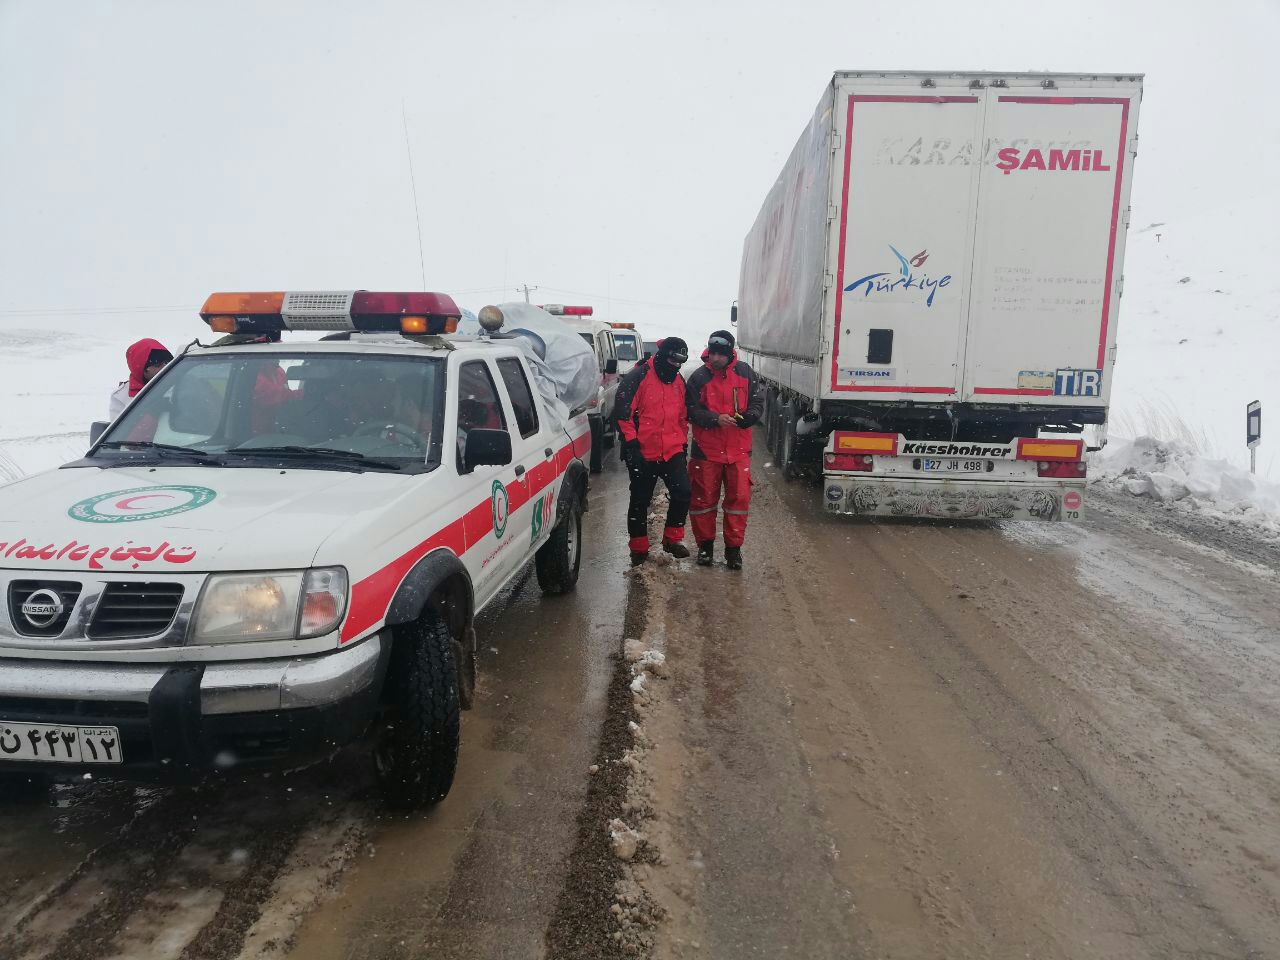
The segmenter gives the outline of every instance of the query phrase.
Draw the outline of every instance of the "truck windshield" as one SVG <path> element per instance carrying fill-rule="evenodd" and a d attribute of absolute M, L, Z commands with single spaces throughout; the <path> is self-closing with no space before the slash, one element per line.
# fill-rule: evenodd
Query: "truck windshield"
<path fill-rule="evenodd" d="M 167 460 L 188 456 L 202 465 L 253 466 L 287 461 L 290 466 L 349 469 L 386 469 L 421 472 L 439 463 L 445 373 L 439 358 L 322 353 L 264 352 L 260 354 L 237 353 L 183 357 L 163 372 L 161 380 L 127 409 L 105 434 L 94 458 L 161 456 Z"/>
<path fill-rule="evenodd" d="M 638 361 L 640 357 L 638 340 L 636 336 L 629 334 L 615 334 L 615 340 L 618 359 L 622 361 Z"/>

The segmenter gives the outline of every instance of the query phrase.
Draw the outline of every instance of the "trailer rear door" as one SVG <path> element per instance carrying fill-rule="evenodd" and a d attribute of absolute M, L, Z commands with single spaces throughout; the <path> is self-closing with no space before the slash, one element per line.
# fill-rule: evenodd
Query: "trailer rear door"
<path fill-rule="evenodd" d="M 963 383 L 963 399 L 979 402 L 1051 402 L 1057 405 L 1104 406 L 1108 400 L 1127 212 L 1132 150 L 1139 88 L 1133 84 L 1111 89 L 1088 86 L 1051 91 L 986 90 L 985 138 L 987 146 L 981 174 L 971 300 Z"/>
<path fill-rule="evenodd" d="M 835 195 L 839 197 L 831 349 L 825 384 L 832 398 L 954 400 L 962 388 L 963 332 L 967 324 L 969 263 L 974 231 L 979 167 L 974 158 L 983 119 L 982 91 L 970 91 L 962 81 L 927 92 L 917 84 L 893 86 L 855 82 L 837 89 L 836 128 L 842 162 L 835 164 Z"/>

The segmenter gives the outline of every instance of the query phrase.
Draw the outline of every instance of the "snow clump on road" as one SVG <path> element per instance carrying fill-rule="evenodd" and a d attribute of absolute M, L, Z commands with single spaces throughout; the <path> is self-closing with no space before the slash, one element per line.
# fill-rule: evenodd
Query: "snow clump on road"
<path fill-rule="evenodd" d="M 1280 484 L 1261 479 L 1226 461 L 1203 457 L 1183 441 L 1162 441 L 1147 435 L 1132 441 L 1113 441 L 1103 453 L 1094 456 L 1091 464 L 1096 472 L 1096 482 L 1132 495 L 1151 499 L 1178 509 L 1216 515 L 1253 526 L 1269 533 L 1280 534 Z"/>

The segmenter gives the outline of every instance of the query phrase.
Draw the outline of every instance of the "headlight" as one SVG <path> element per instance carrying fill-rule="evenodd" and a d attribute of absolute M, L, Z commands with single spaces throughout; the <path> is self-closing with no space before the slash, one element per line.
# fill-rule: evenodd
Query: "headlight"
<path fill-rule="evenodd" d="M 213 575 L 207 582 L 197 607 L 193 635 L 194 643 L 211 643 L 276 640 L 318 636 L 335 628 L 345 612 L 348 580 L 345 569 L 336 567 L 297 571 Z"/>

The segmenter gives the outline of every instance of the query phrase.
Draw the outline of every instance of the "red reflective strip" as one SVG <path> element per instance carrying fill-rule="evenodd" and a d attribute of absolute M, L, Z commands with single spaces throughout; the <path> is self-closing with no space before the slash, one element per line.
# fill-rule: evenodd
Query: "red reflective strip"
<path fill-rule="evenodd" d="M 388 606 L 395 592 L 416 563 L 434 549 L 444 548 L 459 556 L 493 533 L 492 498 L 488 498 L 387 565 L 353 585 L 349 610 L 341 631 L 341 642 L 345 643 L 366 633 L 385 618 Z M 573 458 L 574 440 L 557 452 L 555 463 L 559 469 L 555 472 L 535 470 L 530 472 L 528 482 L 514 481 L 506 485 L 510 513 L 522 506 L 561 476 Z"/>
<path fill-rule="evenodd" d="M 950 387 L 926 387 L 879 385 L 852 385 L 848 386 L 833 386 L 833 389 L 848 391 L 871 392 L 918 393 L 943 394 L 954 394 L 956 390 Z"/>
<path fill-rule="evenodd" d="M 1043 388 L 1029 389 L 982 388 L 978 387 L 973 390 L 974 394 L 1018 395 L 1019 396 L 1048 396 L 1053 395 L 1052 389 Z"/>

